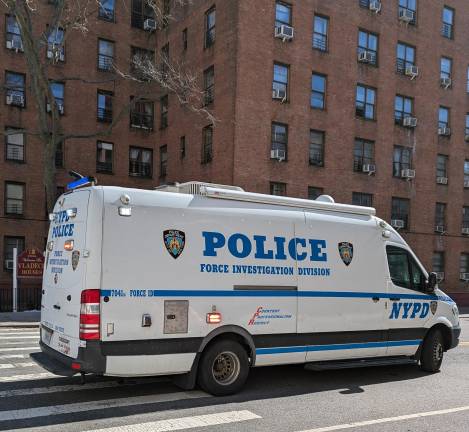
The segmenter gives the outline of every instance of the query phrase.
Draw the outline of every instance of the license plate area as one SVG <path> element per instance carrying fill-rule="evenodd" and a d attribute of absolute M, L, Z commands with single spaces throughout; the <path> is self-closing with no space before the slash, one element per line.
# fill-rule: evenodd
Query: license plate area
<path fill-rule="evenodd" d="M 41 327 L 41 341 L 47 345 L 50 345 L 52 336 L 53 334 L 53 330 L 43 325 Z"/>

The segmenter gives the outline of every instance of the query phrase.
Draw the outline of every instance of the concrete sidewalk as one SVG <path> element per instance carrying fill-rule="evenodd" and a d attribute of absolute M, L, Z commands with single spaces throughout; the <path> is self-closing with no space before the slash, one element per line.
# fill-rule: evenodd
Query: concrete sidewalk
<path fill-rule="evenodd" d="M 25 311 L 23 312 L 10 312 L 0 313 L 0 327 L 10 327 L 25 328 L 38 327 L 40 320 L 40 311 Z"/>

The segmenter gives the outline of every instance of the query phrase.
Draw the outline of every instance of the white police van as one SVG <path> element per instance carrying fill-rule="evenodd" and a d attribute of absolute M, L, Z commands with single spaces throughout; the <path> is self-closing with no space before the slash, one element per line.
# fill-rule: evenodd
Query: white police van
<path fill-rule="evenodd" d="M 71 190 L 60 197 L 55 206 L 48 239 L 43 284 L 41 324 L 41 353 L 31 355 L 43 367 L 59 375 L 94 374 L 120 377 L 160 375 L 175 375 L 175 382 L 187 389 L 199 384 L 204 390 L 217 395 L 234 393 L 242 388 L 251 367 L 299 363 L 318 369 L 414 362 L 430 373 L 439 370 L 444 351 L 457 346 L 460 330 L 458 310 L 454 302 L 436 287 L 436 275 L 427 272 L 405 241 L 390 225 L 375 216 L 375 209 L 334 203 L 328 195 L 309 200 L 248 193 L 241 188 L 192 182 L 165 187 L 153 191 L 89 185 Z"/>

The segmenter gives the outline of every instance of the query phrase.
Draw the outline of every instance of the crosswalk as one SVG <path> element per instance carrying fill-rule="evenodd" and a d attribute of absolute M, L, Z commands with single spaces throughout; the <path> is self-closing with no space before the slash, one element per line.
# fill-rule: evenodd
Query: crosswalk
<path fill-rule="evenodd" d="M 79 377 L 59 377 L 48 372 L 38 366 L 29 358 L 29 354 L 38 351 L 39 333 L 38 329 L 26 329 L 0 328 L 0 430 L 22 430 L 42 432 L 53 430 L 68 430 L 67 426 L 73 424 L 73 430 L 96 432 L 113 432 L 154 431 L 158 432 L 182 430 L 217 431 L 230 425 L 250 425 L 263 419 L 258 414 L 242 409 L 223 409 L 225 405 L 218 405 L 214 397 L 200 390 L 184 391 L 173 385 L 167 377 L 156 377 L 132 379 L 121 381 L 106 377 L 88 377 L 86 383 L 82 384 Z M 251 430 L 251 426 L 236 426 L 235 430 Z"/>

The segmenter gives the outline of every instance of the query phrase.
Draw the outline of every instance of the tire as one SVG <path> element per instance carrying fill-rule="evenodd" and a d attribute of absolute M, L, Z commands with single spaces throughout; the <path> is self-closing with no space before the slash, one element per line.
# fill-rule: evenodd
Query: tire
<path fill-rule="evenodd" d="M 442 363 L 443 358 L 444 346 L 444 340 L 442 332 L 438 329 L 435 329 L 430 331 L 430 332 L 425 339 L 422 349 L 420 360 L 420 365 L 421 369 L 427 372 L 435 373 L 439 371 Z"/>
<path fill-rule="evenodd" d="M 247 352 L 238 342 L 230 340 L 221 340 L 208 347 L 203 353 L 198 370 L 198 383 L 203 390 L 215 396 L 221 396 L 230 395 L 238 392 L 242 389 L 249 374 L 249 361 Z"/>

